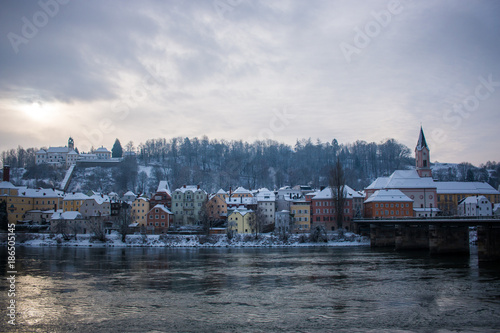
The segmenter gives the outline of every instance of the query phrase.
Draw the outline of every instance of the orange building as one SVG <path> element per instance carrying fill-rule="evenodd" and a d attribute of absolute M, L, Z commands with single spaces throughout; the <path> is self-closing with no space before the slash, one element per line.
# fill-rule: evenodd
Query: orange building
<path fill-rule="evenodd" d="M 384 190 L 375 191 L 364 203 L 365 205 L 364 209 L 366 218 L 392 218 L 413 217 L 413 200 L 411 199 L 399 190 L 396 189 Z"/>

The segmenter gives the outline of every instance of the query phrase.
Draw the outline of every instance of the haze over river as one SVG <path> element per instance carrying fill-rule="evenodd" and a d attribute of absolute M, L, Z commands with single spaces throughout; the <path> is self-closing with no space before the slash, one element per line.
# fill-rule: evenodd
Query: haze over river
<path fill-rule="evenodd" d="M 495 332 L 500 330 L 500 265 L 479 266 L 475 247 L 470 256 L 448 257 L 430 257 L 426 252 L 400 253 L 389 250 L 375 250 L 365 246 L 353 247 L 180 249 L 148 248 L 17 247 L 16 327 L 7 324 L 8 283 L 2 278 L 0 297 L 3 311 L 0 331 L 5 332 L 301 332 L 394 332 L 400 330 L 414 332 Z M 1 251 L 0 267 L 5 276 L 7 254 L 5 246 Z"/>

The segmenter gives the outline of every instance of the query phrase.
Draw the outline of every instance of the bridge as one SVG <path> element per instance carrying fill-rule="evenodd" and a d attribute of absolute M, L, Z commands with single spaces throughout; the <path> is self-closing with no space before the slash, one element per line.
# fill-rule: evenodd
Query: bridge
<path fill-rule="evenodd" d="M 431 254 L 469 254 L 469 227 L 477 227 L 477 240 L 479 261 L 500 261 L 500 218 L 488 217 L 431 217 L 429 218 L 370 219 L 356 219 L 352 221 L 362 233 L 370 234 L 370 242 L 372 247 L 392 247 L 399 251 L 410 250 L 429 250 Z"/>

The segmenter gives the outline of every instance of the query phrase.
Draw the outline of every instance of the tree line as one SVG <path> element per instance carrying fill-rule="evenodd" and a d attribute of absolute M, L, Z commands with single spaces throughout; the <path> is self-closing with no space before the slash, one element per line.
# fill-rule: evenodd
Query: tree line
<path fill-rule="evenodd" d="M 220 188 L 227 189 L 238 186 L 254 189 L 262 187 L 274 189 L 287 185 L 303 184 L 317 188 L 328 185 L 329 172 L 338 160 L 343 166 L 346 184 L 356 189 L 363 189 L 378 177 L 389 175 L 395 170 L 408 168 L 415 165 L 412 150 L 392 138 L 379 143 L 362 141 L 346 144 L 339 144 L 335 138 L 330 142 L 308 139 L 297 140 L 294 146 L 270 140 L 251 143 L 238 140 L 224 140 L 210 139 L 205 136 L 201 138 L 178 137 L 169 139 L 162 138 L 148 140 L 135 148 L 130 141 L 123 150 L 117 138 L 112 150 L 114 156 L 120 156 L 124 151 L 135 152 L 136 156 L 113 173 L 121 188 L 134 190 L 138 193 L 152 191 L 160 180 L 167 179 L 172 187 L 176 188 L 186 184 L 198 184 L 208 191 L 216 191 Z M 458 167 L 441 168 L 433 173 L 435 179 L 442 181 L 486 181 L 498 189 L 500 170 L 500 163 L 489 162 L 477 168 L 469 163 L 461 163 Z M 57 177 L 49 171 L 35 165 L 35 148 L 24 149 L 20 147 L 2 152 L 2 162 L 14 168 L 25 168 L 24 179 Z M 137 168 L 135 158 L 139 165 L 154 167 L 149 174 Z"/>

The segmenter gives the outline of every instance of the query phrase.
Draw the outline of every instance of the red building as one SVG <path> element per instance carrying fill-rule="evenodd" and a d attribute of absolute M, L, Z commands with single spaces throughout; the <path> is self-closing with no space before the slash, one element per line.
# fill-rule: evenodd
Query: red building
<path fill-rule="evenodd" d="M 147 233 L 155 234 L 166 233 L 171 223 L 173 223 L 173 215 L 164 205 L 158 204 L 149 211 L 147 215 L 147 225 L 146 227 Z"/>
<path fill-rule="evenodd" d="M 413 217 L 413 200 L 411 199 L 399 190 L 395 189 L 389 190 L 379 190 L 374 192 L 365 202 L 365 218 L 392 218 Z"/>
<path fill-rule="evenodd" d="M 164 206 L 169 209 L 171 209 L 171 205 L 172 199 L 170 192 L 167 190 L 159 190 L 151 197 L 150 202 L 150 206 L 154 207 L 155 206 L 159 204 Z"/>
<path fill-rule="evenodd" d="M 318 226 L 323 226 L 328 231 L 336 230 L 338 228 L 338 224 L 336 220 L 336 209 L 333 198 L 331 188 L 328 187 L 311 197 L 312 224 L 311 229 Z M 342 228 L 346 230 L 352 230 L 351 222 L 355 216 L 359 216 L 360 212 L 360 208 L 363 199 L 362 195 L 348 186 L 345 186 L 345 190 L 344 194 L 345 198 L 344 211 L 344 221 L 342 221 Z"/>

